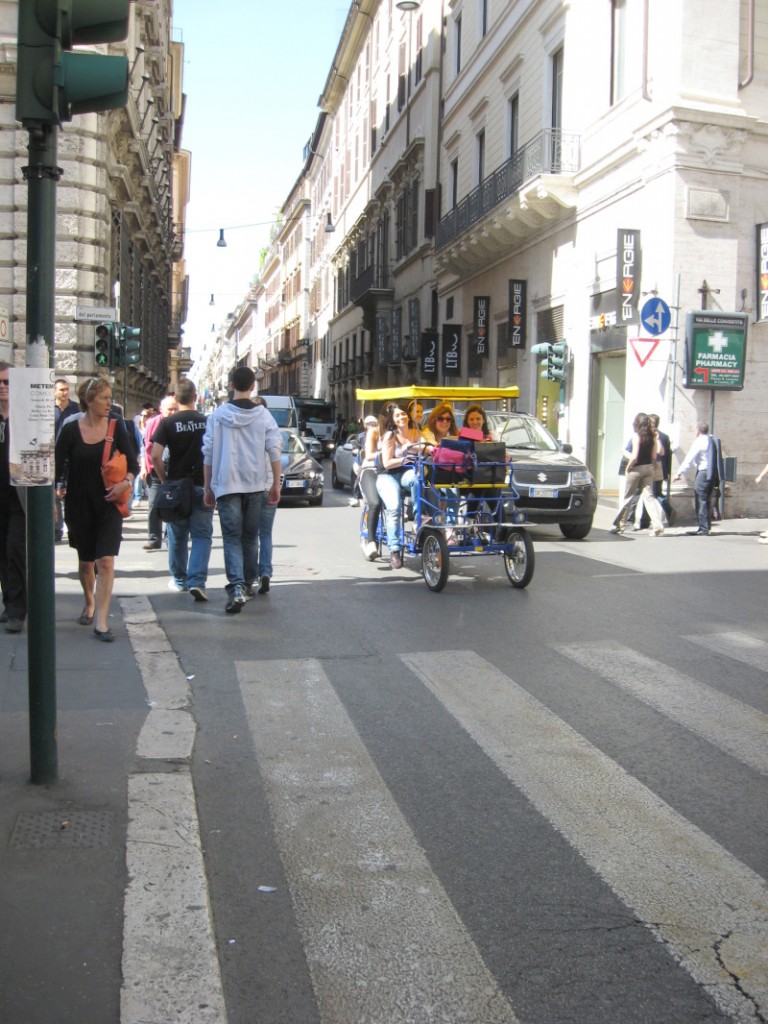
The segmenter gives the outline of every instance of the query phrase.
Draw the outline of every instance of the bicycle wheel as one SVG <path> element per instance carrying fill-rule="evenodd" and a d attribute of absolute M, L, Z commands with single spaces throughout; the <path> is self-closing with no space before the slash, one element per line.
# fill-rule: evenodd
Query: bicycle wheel
<path fill-rule="evenodd" d="M 519 589 L 527 587 L 533 577 L 535 564 L 535 557 L 533 543 L 527 531 L 523 529 L 510 529 L 507 533 L 504 541 L 506 548 L 503 554 L 503 559 L 506 572 L 512 586 Z"/>
<path fill-rule="evenodd" d="M 422 550 L 422 572 L 426 585 L 434 592 L 440 592 L 444 587 L 447 581 L 449 573 L 449 557 L 447 544 L 442 532 L 430 531 L 424 539 Z"/>

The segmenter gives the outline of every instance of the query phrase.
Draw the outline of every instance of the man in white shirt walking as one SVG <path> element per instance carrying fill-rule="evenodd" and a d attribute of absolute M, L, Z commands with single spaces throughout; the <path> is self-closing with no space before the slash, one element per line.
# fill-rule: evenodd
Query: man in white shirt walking
<path fill-rule="evenodd" d="M 711 528 L 710 498 L 715 485 L 719 480 L 717 469 L 717 451 L 714 441 L 709 435 L 709 425 L 705 422 L 699 422 L 696 427 L 696 436 L 674 479 L 677 482 L 690 467 L 695 467 L 696 473 L 694 484 L 695 502 L 698 525 L 696 536 L 708 536 Z"/>
<path fill-rule="evenodd" d="M 238 367 L 232 375 L 233 398 L 209 415 L 203 442 L 204 502 L 208 508 L 218 507 L 223 544 L 228 597 L 226 612 L 236 615 L 246 602 L 246 587 L 251 587 L 258 573 L 258 533 L 262 509 L 269 503 L 275 505 L 279 502 L 280 490 L 282 437 L 276 421 L 264 406 L 255 403 L 249 399 L 255 385 L 255 375 L 249 367 Z"/>

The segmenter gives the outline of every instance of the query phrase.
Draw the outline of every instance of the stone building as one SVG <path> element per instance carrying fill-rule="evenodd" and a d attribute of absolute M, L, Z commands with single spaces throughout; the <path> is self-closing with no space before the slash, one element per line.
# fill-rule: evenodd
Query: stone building
<path fill-rule="evenodd" d="M 100 52 L 127 55 L 130 70 L 128 102 L 124 108 L 97 114 L 78 115 L 58 130 L 58 162 L 63 172 L 57 188 L 54 367 L 74 383 L 94 373 L 94 323 L 76 319 L 77 307 L 116 308 L 116 320 L 141 330 L 138 362 L 114 371 L 114 396 L 131 414 L 145 401 L 159 399 L 168 389 L 172 378 L 192 365 L 180 343 L 186 312 L 187 287 L 183 259 L 184 226 L 191 158 L 181 147 L 184 108 L 182 44 L 172 41 L 172 5 L 170 0 L 137 0 L 131 7 L 127 40 L 94 48 Z M 0 187 L 4 229 L 0 235 L 0 307 L 7 308 L 13 362 L 24 366 L 27 346 L 26 289 L 27 188 L 20 171 L 25 161 L 28 134 L 15 119 L 17 4 L 2 1 L 0 9 L 0 147 L 5 172 Z"/>

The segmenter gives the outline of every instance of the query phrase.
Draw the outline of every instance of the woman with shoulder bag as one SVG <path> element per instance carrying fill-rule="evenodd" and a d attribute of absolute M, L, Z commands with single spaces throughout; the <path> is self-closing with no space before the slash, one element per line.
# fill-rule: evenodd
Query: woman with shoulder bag
<path fill-rule="evenodd" d="M 626 470 L 626 483 L 624 500 L 611 529 L 612 533 L 624 533 L 628 514 L 636 495 L 640 493 L 651 520 L 650 535 L 657 537 L 664 533 L 662 510 L 653 492 L 654 476 L 653 464 L 658 454 L 658 440 L 651 428 L 649 417 L 641 412 L 635 418 L 633 425 L 632 447 Z"/>
<path fill-rule="evenodd" d="M 64 515 L 68 531 L 69 545 L 77 550 L 79 561 L 79 577 L 86 604 L 78 620 L 81 625 L 94 624 L 94 636 L 107 643 L 116 639 L 109 629 L 108 616 L 114 580 L 114 563 L 122 541 L 122 516 L 117 505 L 126 501 L 139 468 L 135 450 L 122 419 L 109 420 L 112 398 L 111 387 L 107 378 L 94 376 L 79 386 L 78 395 L 84 416 L 66 422 L 58 436 L 55 449 L 56 479 L 66 470 L 66 487 L 60 490 L 66 501 Z M 103 481 L 102 468 L 110 423 L 114 423 L 112 450 L 125 455 L 127 471 L 124 479 L 107 488 Z"/>

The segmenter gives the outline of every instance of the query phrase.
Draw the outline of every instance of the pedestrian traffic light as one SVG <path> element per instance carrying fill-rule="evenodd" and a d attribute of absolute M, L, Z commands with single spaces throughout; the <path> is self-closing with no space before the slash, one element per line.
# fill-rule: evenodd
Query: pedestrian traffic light
<path fill-rule="evenodd" d="M 548 379 L 561 382 L 566 379 L 567 371 L 567 344 L 564 340 L 550 345 L 547 362 L 547 371 Z"/>
<path fill-rule="evenodd" d="M 539 357 L 540 377 L 544 379 L 549 379 L 549 370 L 548 365 L 551 353 L 552 345 L 548 343 L 541 343 L 536 345 L 532 346 L 531 351 L 532 354 Z"/>
<path fill-rule="evenodd" d="M 118 347 L 118 365 L 124 367 L 137 364 L 141 362 L 141 329 L 121 323 L 118 327 L 119 340 Z"/>
<path fill-rule="evenodd" d="M 115 338 L 114 325 L 110 323 L 102 323 L 95 327 L 94 350 L 94 356 L 97 369 L 112 370 L 115 364 Z"/>
<path fill-rule="evenodd" d="M 16 119 L 24 123 L 59 124 L 72 118 L 74 114 L 100 111 L 124 106 L 128 96 L 128 57 L 71 51 L 74 45 L 117 42 L 127 37 L 131 0 L 20 0 L 18 7 L 18 26 Z"/>

